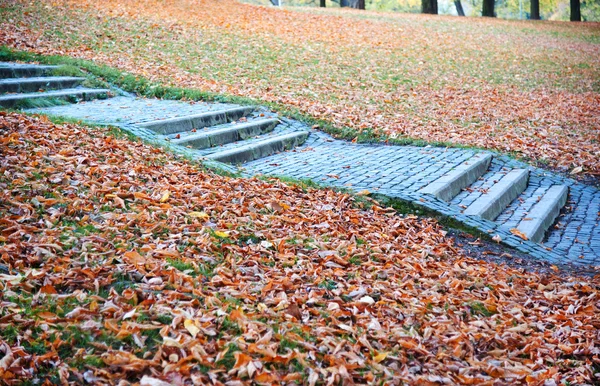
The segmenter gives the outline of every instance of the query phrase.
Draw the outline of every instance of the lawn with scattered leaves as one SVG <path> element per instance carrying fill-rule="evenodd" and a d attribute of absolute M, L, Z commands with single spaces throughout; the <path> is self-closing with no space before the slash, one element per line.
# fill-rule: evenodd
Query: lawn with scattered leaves
<path fill-rule="evenodd" d="M 116 384 L 125 380 L 144 385 L 191 384 L 398 384 L 402 382 L 421 385 L 454 384 L 587 384 L 597 383 L 600 370 L 600 280 L 529 273 L 467 258 L 435 221 L 400 215 L 374 204 L 369 209 L 350 195 L 287 185 L 277 180 L 237 179 L 215 175 L 163 151 L 114 134 L 110 129 L 53 124 L 45 118 L 34 118 L 14 113 L 0 113 L 0 263 L 6 271 L 0 274 L 0 383 Z"/>
<path fill-rule="evenodd" d="M 384 138 L 411 138 L 474 146 L 515 153 L 540 164 L 589 177 L 600 176 L 600 23 L 539 22 L 366 12 L 351 10 L 306 8 L 286 10 L 248 5 L 227 0 L 221 1 L 94 0 L 14 1 L 3 0 L 0 15 L 0 43 L 14 48 L 48 54 L 63 54 L 92 60 L 167 84 L 253 98 L 295 108 L 312 117 L 325 120 L 340 128 L 349 127 L 357 132 L 366 130 Z"/>

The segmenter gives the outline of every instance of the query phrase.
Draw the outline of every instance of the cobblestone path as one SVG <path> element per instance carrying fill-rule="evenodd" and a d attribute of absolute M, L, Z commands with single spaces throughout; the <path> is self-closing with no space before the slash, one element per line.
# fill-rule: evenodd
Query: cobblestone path
<path fill-rule="evenodd" d="M 261 107 L 216 103 L 169 101 L 137 98 L 127 95 L 104 99 L 110 96 L 109 90 L 85 88 L 79 85 L 83 79 L 52 76 L 55 67 L 0 63 L 0 105 L 8 107 L 26 106 L 32 100 L 48 99 L 86 102 L 25 110 L 79 119 L 92 123 L 116 125 L 145 140 L 168 146 L 172 151 L 232 170 L 237 164 L 244 175 L 260 174 L 313 180 L 325 186 L 344 187 L 358 192 L 364 190 L 407 201 L 458 220 L 536 258 L 556 264 L 600 266 L 600 191 L 596 188 L 494 153 L 452 148 L 401 146 L 389 146 L 381 144 L 356 144 L 334 139 L 299 122 L 283 118 Z"/>

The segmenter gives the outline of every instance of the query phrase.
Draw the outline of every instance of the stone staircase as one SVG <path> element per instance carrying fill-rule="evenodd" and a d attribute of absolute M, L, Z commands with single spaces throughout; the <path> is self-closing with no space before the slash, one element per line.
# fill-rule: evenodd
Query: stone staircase
<path fill-rule="evenodd" d="M 307 130 L 290 128 L 277 118 L 269 117 L 267 113 L 255 107 L 242 106 L 211 111 L 197 114 L 140 123 L 136 126 L 155 132 L 157 136 L 169 142 L 173 145 L 195 150 L 195 155 L 208 160 L 232 164 L 240 164 L 294 148 L 304 143 L 309 134 Z"/>
<path fill-rule="evenodd" d="M 600 266 L 600 191 L 596 188 L 524 163 L 499 154 L 462 149 L 407 146 L 390 146 L 378 144 L 356 144 L 335 140 L 323 133 L 316 132 L 295 152 L 284 153 L 247 163 L 244 168 L 248 174 L 282 175 L 302 179 L 311 179 L 324 185 L 330 185 L 397 198 L 442 214 L 487 234 L 496 240 L 542 260 L 557 264 L 573 264 L 581 266 Z"/>
<path fill-rule="evenodd" d="M 0 107 L 13 108 L 25 107 L 45 102 L 52 103 L 59 101 L 75 102 L 97 98 L 107 98 L 110 90 L 90 88 L 79 86 L 86 79 L 81 77 L 57 76 L 53 75 L 59 66 L 36 65 L 8 63 L 0 63 Z"/>
<path fill-rule="evenodd" d="M 57 67 L 0 63 L 0 106 L 17 107 L 25 100 L 61 97 L 69 102 L 88 101 L 79 103 L 26 110 L 84 120 L 92 123 L 118 126 L 145 140 L 166 144 L 175 152 L 206 161 L 239 165 L 246 176 L 261 174 L 313 179 L 324 185 L 344 187 L 357 191 L 364 190 L 407 201 L 445 215 L 488 234 L 501 242 L 533 256 L 556 264 L 567 263 L 592 266 L 600 266 L 600 190 L 569 178 L 536 168 L 502 155 L 465 149 L 405 146 L 388 146 L 380 144 L 357 144 L 335 139 L 300 122 L 281 117 L 265 108 L 221 103 L 189 102 L 138 98 L 132 95 L 111 96 L 107 90 L 87 89 L 80 86 L 81 78 L 51 76 Z M 108 99 L 92 99 L 100 96 Z"/>
<path fill-rule="evenodd" d="M 154 140 L 164 140 L 175 146 L 194 150 L 193 157 L 233 164 L 243 163 L 293 148 L 304 143 L 310 131 L 291 127 L 282 123 L 279 119 L 269 115 L 267 110 L 256 107 L 213 104 L 208 111 L 191 112 L 174 117 L 156 116 L 156 119 L 139 122 L 129 122 L 128 128 L 140 133 L 151 132 Z M 107 99 L 110 95 L 110 90 L 87 88 L 79 85 L 86 79 L 81 77 L 52 76 L 60 68 L 56 66 L 4 63 L 0 63 L 0 106 L 8 108 L 30 107 L 34 105 L 54 104 L 58 101 L 75 103 L 97 99 Z M 124 122 L 121 118 L 102 122 L 119 125 Z M 109 101 L 102 106 L 110 109 L 113 102 Z"/>
<path fill-rule="evenodd" d="M 489 169 L 493 156 L 489 153 L 479 153 L 456 167 L 419 190 L 420 193 L 429 194 L 458 207 L 463 214 L 469 216 L 476 216 L 493 222 L 503 214 L 515 217 L 511 223 L 516 226 L 507 230 L 526 240 L 530 240 L 537 243 L 542 241 L 546 232 L 554 223 L 567 201 L 568 187 L 560 184 L 548 185 L 538 189 L 528 189 L 529 170 L 520 168 L 499 170 Z"/>

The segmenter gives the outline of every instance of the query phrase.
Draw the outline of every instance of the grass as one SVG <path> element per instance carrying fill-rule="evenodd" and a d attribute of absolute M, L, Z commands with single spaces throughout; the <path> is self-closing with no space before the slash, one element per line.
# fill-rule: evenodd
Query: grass
<path fill-rule="evenodd" d="M 2 216 L 12 219 L 22 215 L 19 210 L 47 193 L 37 180 L 53 171 L 52 155 L 63 154 L 61 169 L 76 171 L 82 178 L 77 186 L 53 185 L 47 213 L 32 211 L 23 227 L 31 236 L 27 244 L 9 239 L 10 254 L 3 259 L 11 268 L 28 274 L 18 283 L 6 277 L 1 316 L 6 325 L 1 334 L 14 353 L 22 351 L 17 376 L 34 384 L 60 382 L 60 376 L 76 378 L 87 371 L 117 380 L 138 378 L 151 373 L 168 383 L 168 371 L 190 355 L 198 355 L 185 377 L 193 376 L 201 383 L 212 382 L 206 372 L 223 384 L 235 377 L 244 380 L 250 360 L 264 365 L 255 372 L 256 383 L 282 383 L 292 370 L 309 377 L 345 355 L 356 356 L 365 364 L 346 369 L 354 382 L 364 382 L 369 371 L 372 378 L 384 382 L 402 379 L 397 371 L 405 362 L 437 369 L 436 376 L 449 372 L 447 359 L 421 354 L 420 349 L 435 352 L 444 338 L 462 335 L 461 347 L 473 347 L 451 361 L 469 376 L 485 374 L 485 361 L 473 361 L 480 354 L 525 365 L 538 360 L 540 350 L 532 350 L 526 358 L 485 355 L 494 337 L 511 333 L 511 343 L 494 342 L 504 352 L 534 344 L 551 351 L 557 340 L 543 331 L 568 327 L 583 340 L 593 340 L 594 331 L 583 327 L 593 324 L 594 309 L 572 314 L 569 320 L 547 318 L 559 314 L 583 296 L 593 296 L 594 286 L 579 279 L 537 275 L 467 258 L 433 221 L 413 216 L 397 217 L 386 211 L 363 211 L 352 207 L 351 200 L 335 192 L 311 190 L 309 194 L 277 182 L 266 183 L 257 179 L 230 179 L 206 174 L 144 144 L 103 137 L 96 132 L 69 125 L 55 126 L 47 121 L 13 113 L 3 116 L 9 138 L 18 137 L 18 144 L 4 143 L 1 151 L 16 162 L 5 165 Z M 153 196 L 127 199 L 127 209 L 102 196 L 112 190 L 116 175 L 121 189 Z M 561 369 L 563 379 L 594 375 L 583 357 L 573 370 Z M 186 274 L 191 267 L 201 272 L 200 263 L 210 262 L 213 278 Z M 511 332 L 517 313 L 523 325 L 538 326 L 525 335 Z M 261 210 L 272 201 L 287 205 L 285 216 Z M 65 203 L 64 214 L 47 226 L 49 208 Z M 377 303 L 369 305 L 350 293 L 362 288 Z M 201 210 L 209 214 L 213 227 L 187 214 Z M 475 317 L 495 328 L 467 328 Z M 103 221 L 82 222 L 83 212 L 103 217 Z M 458 322 L 441 326 L 437 321 L 452 313 Z M 272 249 L 247 244 L 264 240 L 276 246 Z M 422 250 L 435 250 L 442 258 L 423 257 Z M 338 251 L 334 260 L 323 258 L 321 251 Z M 559 351 L 554 361 L 559 365 L 569 358 Z M 62 234 L 75 241 L 73 247 L 65 248 Z M 169 201 L 159 202 L 162 191 L 172 192 Z M 373 351 L 391 353 L 382 363 Z M 361 256 L 346 266 L 338 260 Z M 577 349 L 577 342 L 563 341 L 565 347 Z M 285 266 L 293 257 L 299 257 L 292 269 Z M 377 320 L 382 327 L 381 334 L 371 328 Z M 169 164 L 170 174 L 154 166 Z M 106 190 L 89 189 L 105 181 Z M 106 206 L 119 208 L 113 213 L 100 210 Z M 549 290 L 566 295 L 548 298 Z M 336 210 L 322 211 L 321 205 L 331 205 Z M 577 291 L 563 283 L 578 282 Z M 325 220 L 336 229 L 322 229 Z M 50 251 L 39 256 L 30 250 Z M 36 151 L 42 142 L 47 151 Z M 545 307 L 527 307 L 531 302 Z M 409 335 L 419 333 L 418 341 Z"/>
<path fill-rule="evenodd" d="M 172 100 L 204 101 L 245 105 L 263 105 L 283 116 L 303 122 L 311 127 L 315 127 L 340 139 L 350 140 L 360 143 L 384 143 L 398 145 L 454 147 L 458 148 L 479 149 L 485 148 L 470 145 L 453 143 L 446 141 L 428 141 L 417 138 L 406 137 L 398 138 L 385 133 L 380 130 L 367 129 L 358 131 L 354 128 L 346 126 L 340 126 L 324 119 L 315 118 L 295 107 L 258 98 L 243 97 L 227 94 L 215 93 L 191 88 L 173 87 L 152 81 L 142 76 L 138 76 L 104 65 L 99 65 L 91 61 L 79 59 L 61 55 L 43 55 L 12 49 L 6 46 L 0 46 L 0 61 L 13 61 L 32 62 L 62 66 L 52 72 L 56 76 L 87 76 L 85 87 L 109 88 L 112 84 L 125 91 L 145 97 Z M 63 100 L 34 100 L 23 101 L 16 108 L 20 109 L 49 107 L 69 103 Z M 210 163 L 206 166 L 223 175 L 239 176 L 239 173 L 221 168 Z"/>
<path fill-rule="evenodd" d="M 488 241 L 492 241 L 492 235 L 469 226 L 451 217 L 427 208 L 412 202 L 379 194 L 374 194 L 370 196 L 383 207 L 390 207 L 402 214 L 415 214 L 419 216 L 428 217 L 436 219 L 440 225 L 447 229 L 451 229 L 460 231 Z"/>
<path fill-rule="evenodd" d="M 312 127 L 316 127 L 340 139 L 350 140 L 360 143 L 383 143 L 402 146 L 408 145 L 421 147 L 432 146 L 485 150 L 485 147 L 448 141 L 425 140 L 408 136 L 397 137 L 381 130 L 365 129 L 357 131 L 354 127 L 340 126 L 323 119 L 316 118 L 300 111 L 300 109 L 283 104 L 271 102 L 267 100 L 243 97 L 227 94 L 214 93 L 190 88 L 171 87 L 157 82 L 153 82 L 142 76 L 138 76 L 104 65 L 99 65 L 94 62 L 60 55 L 47 56 L 23 51 L 14 50 L 6 46 L 0 46 L 0 61 L 15 61 L 36 62 L 61 66 L 53 71 L 53 75 L 60 76 L 86 76 L 85 87 L 110 88 L 111 83 L 124 90 L 146 97 L 153 98 L 230 103 L 245 105 L 264 105 L 284 116 L 301 121 Z M 15 108 L 42 108 L 69 103 L 59 99 L 53 99 L 41 100 L 33 99 L 20 102 Z M 240 173 L 232 168 L 224 168 L 222 164 L 211 162 L 205 162 L 204 166 L 220 175 L 235 177 L 239 177 Z M 508 151 L 510 156 L 543 168 L 552 166 L 550 161 L 544 158 L 540 160 L 526 156 L 514 151 Z M 170 144 L 160 143 L 159 146 L 168 148 L 172 151 Z M 586 69 L 590 67 L 586 62 L 577 66 Z M 285 181 L 285 176 L 279 178 Z"/>
<path fill-rule="evenodd" d="M 140 95 L 173 99 L 208 100 L 249 104 L 259 103 L 319 127 L 342 138 L 414 145 L 468 146 L 515 153 L 533 159 L 550 159 L 551 166 L 569 170 L 579 164 L 591 173 L 598 172 L 600 158 L 595 151 L 600 65 L 596 54 L 600 34 L 595 24 L 510 21 L 481 18 L 461 18 L 313 8 L 282 10 L 235 3 L 210 1 L 203 7 L 194 7 L 187 2 L 175 3 L 131 1 L 127 3 L 59 0 L 57 7 L 49 8 L 40 1 L 16 4 L 0 13 L 0 20 L 26 24 L 31 30 L 10 37 L 15 41 L 30 41 L 36 32 L 45 49 L 31 48 L 35 52 L 53 53 L 74 52 L 80 59 L 51 58 L 46 61 L 82 67 L 85 72 Z M 573 140 L 580 144 L 573 152 Z M 326 34 L 321 31 L 345 31 Z"/>
<path fill-rule="evenodd" d="M 62 66 L 52 72 L 56 76 L 91 76 L 99 82 L 99 87 L 106 87 L 110 84 L 115 85 L 122 89 L 145 97 L 177 100 L 208 101 L 228 103 L 234 103 L 246 105 L 255 104 L 255 101 L 249 98 L 230 96 L 186 88 L 164 86 L 159 83 L 151 81 L 144 77 L 131 74 L 106 65 L 99 65 L 91 61 L 60 55 L 42 55 L 24 51 L 14 50 L 6 46 L 0 46 L 0 61 L 38 62 L 44 64 Z"/>
<path fill-rule="evenodd" d="M 232 343 L 228 345 L 228 346 L 226 354 L 218 361 L 215 364 L 218 366 L 222 366 L 226 368 L 227 370 L 231 370 L 235 364 L 236 360 L 234 355 L 236 351 L 240 351 L 239 347 L 236 344 Z"/>

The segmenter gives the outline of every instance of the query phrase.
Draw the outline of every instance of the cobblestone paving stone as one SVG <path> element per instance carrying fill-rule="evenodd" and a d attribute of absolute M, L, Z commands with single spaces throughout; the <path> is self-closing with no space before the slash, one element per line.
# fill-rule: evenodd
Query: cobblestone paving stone
<path fill-rule="evenodd" d="M 488 172 L 466 190 L 462 191 L 449 203 L 418 193 L 419 189 L 446 173 L 475 154 L 474 150 L 425 147 L 356 144 L 335 140 L 323 133 L 313 132 L 306 143 L 292 151 L 253 161 L 243 166 L 248 173 L 311 179 L 321 184 L 348 188 L 357 191 L 365 189 L 388 196 L 411 201 L 416 204 L 435 210 L 493 235 L 498 235 L 508 244 L 537 258 L 556 263 L 570 263 L 578 265 L 600 265 L 600 190 L 581 184 L 571 179 L 495 154 Z M 552 185 L 566 185 L 571 189 L 567 206 L 542 245 L 523 240 L 510 233 Z M 462 211 L 510 170 L 516 168 L 526 168 L 530 170 L 529 183 L 525 191 L 504 210 L 493 222 L 464 215 Z"/>
<path fill-rule="evenodd" d="M 61 116 L 68 116 L 73 118 L 85 120 L 99 124 L 133 124 L 163 119 L 172 118 L 235 107 L 238 106 L 232 104 L 199 102 L 187 103 L 178 101 L 138 98 L 127 96 L 120 96 L 102 100 L 97 100 L 53 107 L 28 110 L 32 112 L 41 112 Z"/>
<path fill-rule="evenodd" d="M 313 130 L 306 142 L 296 149 L 246 163 L 241 168 L 243 175 L 266 175 L 310 179 L 323 185 L 342 187 L 357 191 L 365 190 L 408 201 L 462 222 L 467 225 L 501 238 L 502 242 L 539 259 L 556 264 L 600 265 L 600 190 L 581 184 L 571 179 L 530 166 L 505 156 L 495 155 L 487 173 L 448 203 L 417 191 L 473 156 L 477 151 L 468 149 L 404 146 L 388 146 L 380 144 L 357 144 L 334 139 L 321 132 Z M 137 99 L 130 96 L 121 97 L 29 111 L 81 119 L 93 123 L 116 125 L 150 142 L 168 146 L 174 152 L 199 160 L 211 151 L 199 151 L 171 145 L 160 135 L 135 125 L 138 123 L 236 107 L 230 104 L 194 103 L 148 99 Z M 555 226 L 551 230 L 542 244 L 526 241 L 510 233 L 549 187 L 556 184 L 567 185 L 569 189 L 569 199 Z M 504 210 L 495 221 L 464 215 L 462 211 L 508 171 L 515 168 L 526 168 L 530 170 L 529 184 L 525 191 Z M 281 118 L 282 123 L 275 129 L 276 133 L 298 130 L 308 130 L 307 126 L 297 121 Z M 258 109 L 248 120 L 278 116 L 263 109 Z M 223 164 L 210 162 L 231 171 L 236 169 Z M 229 147 L 241 146 L 249 141 L 239 141 L 241 143 L 225 145 Z"/>

